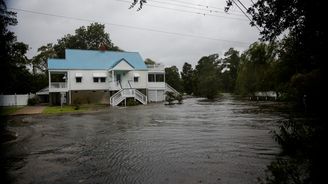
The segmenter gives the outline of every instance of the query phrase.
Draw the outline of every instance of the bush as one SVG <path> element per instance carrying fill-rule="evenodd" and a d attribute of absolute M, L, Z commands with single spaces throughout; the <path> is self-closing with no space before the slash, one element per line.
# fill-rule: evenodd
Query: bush
<path fill-rule="evenodd" d="M 173 92 L 168 91 L 167 90 L 165 99 L 169 104 L 170 105 L 174 103 L 171 103 L 175 100 L 175 96 Z"/>
<path fill-rule="evenodd" d="M 78 110 L 80 109 L 81 102 L 81 99 L 80 98 L 76 98 L 75 100 L 74 98 L 73 105 L 76 107 L 73 109 Z"/>
<path fill-rule="evenodd" d="M 180 104 L 182 104 L 183 98 L 181 94 L 177 94 L 175 98 L 178 102 Z"/>
<path fill-rule="evenodd" d="M 33 106 L 39 103 L 39 99 L 36 97 L 28 99 L 28 104 L 29 106 Z"/>
<path fill-rule="evenodd" d="M 135 100 L 132 98 L 127 98 L 126 101 L 127 99 L 126 105 L 129 106 L 135 106 L 140 104 Z"/>

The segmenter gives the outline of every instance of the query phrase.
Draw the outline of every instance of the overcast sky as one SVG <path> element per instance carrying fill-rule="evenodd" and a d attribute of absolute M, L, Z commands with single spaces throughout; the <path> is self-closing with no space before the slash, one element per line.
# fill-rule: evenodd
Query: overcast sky
<path fill-rule="evenodd" d="M 177 65 L 180 69 L 185 61 L 190 63 L 194 66 L 201 57 L 215 53 L 218 53 L 221 57 L 231 46 L 240 51 L 247 49 L 250 44 L 258 40 L 259 32 L 255 27 L 251 27 L 246 17 L 235 6 L 229 14 L 223 13 L 223 9 L 225 5 L 225 0 L 148 0 L 148 2 L 141 11 L 136 11 L 138 8 L 128 9 L 133 0 L 11 0 L 7 2 L 7 6 L 11 10 L 17 12 L 18 25 L 10 29 L 16 33 L 18 41 L 22 41 L 30 46 L 30 51 L 27 53 L 29 58 L 33 57 L 36 53 L 37 48 L 48 43 L 56 43 L 57 39 L 61 38 L 66 34 L 74 34 L 74 30 L 80 27 L 89 25 L 91 22 L 86 20 L 93 20 L 106 25 L 106 32 L 108 32 L 113 43 L 126 51 L 136 51 L 140 53 L 143 58 L 150 58 L 167 66 Z M 241 0 L 246 6 L 250 5 L 251 0 Z"/>

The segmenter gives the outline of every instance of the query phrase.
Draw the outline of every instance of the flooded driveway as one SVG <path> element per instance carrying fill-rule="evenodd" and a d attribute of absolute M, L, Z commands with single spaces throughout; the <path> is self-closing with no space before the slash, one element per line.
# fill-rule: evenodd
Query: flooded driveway
<path fill-rule="evenodd" d="M 198 98 L 186 99 L 182 105 L 166 106 L 162 104 L 154 104 L 118 109 L 111 109 L 105 112 L 54 116 L 40 116 L 26 117 L 22 120 L 32 122 L 9 128 L 19 133 L 19 140 L 6 145 L 7 160 L 10 166 L 8 172 L 14 183 L 189 183 L 256 183 L 258 177 L 263 177 L 266 165 L 270 163 L 279 151 L 279 145 L 273 141 L 271 132 L 276 126 L 276 121 L 283 118 L 279 114 L 261 110 L 256 102 L 238 101 L 229 96 L 225 96 L 222 100 L 215 102 L 200 102 Z"/>

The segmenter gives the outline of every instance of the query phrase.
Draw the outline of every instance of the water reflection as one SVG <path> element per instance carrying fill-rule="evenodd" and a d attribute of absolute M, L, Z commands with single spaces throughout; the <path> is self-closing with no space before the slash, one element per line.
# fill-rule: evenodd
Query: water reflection
<path fill-rule="evenodd" d="M 8 147 L 7 158 L 25 157 L 23 161 L 10 160 L 12 166 L 9 171 L 10 175 L 15 179 L 14 183 L 51 183 L 55 182 L 74 183 L 228 183 L 256 183 L 258 177 L 263 177 L 265 168 L 280 151 L 279 145 L 272 139 L 270 132 L 275 129 L 277 121 L 286 119 L 281 114 L 264 108 L 255 103 L 236 100 L 230 96 L 224 96 L 222 100 L 215 102 L 205 102 L 198 99 L 186 99 L 182 105 L 167 106 L 160 104 L 153 104 L 122 109 L 111 109 L 105 112 L 74 115 L 27 117 L 22 119 L 33 123 L 9 128 L 18 132 L 21 138 Z M 22 167 L 15 167 L 21 163 Z"/>

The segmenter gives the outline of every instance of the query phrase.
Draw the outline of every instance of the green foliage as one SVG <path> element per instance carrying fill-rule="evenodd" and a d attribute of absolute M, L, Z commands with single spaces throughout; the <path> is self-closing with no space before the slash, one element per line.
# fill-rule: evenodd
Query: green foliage
<path fill-rule="evenodd" d="M 262 183 L 276 184 L 285 183 L 321 183 L 325 177 L 322 169 L 326 167 L 323 161 L 326 157 L 327 153 L 323 147 L 327 138 L 327 125 L 321 124 L 319 119 L 309 119 L 305 117 L 304 119 L 290 119 L 287 121 L 280 121 L 279 130 L 274 131 L 275 140 L 282 146 L 282 152 L 277 159 L 270 164 L 267 169 L 265 181 L 262 181 Z"/>
<path fill-rule="evenodd" d="M 275 184 L 297 184 L 306 183 L 309 178 L 309 174 L 307 168 L 306 170 L 308 163 L 306 162 L 300 162 L 300 160 L 293 159 L 279 158 L 278 158 L 270 164 L 267 168 L 265 181 L 261 181 L 260 183 Z"/>
<path fill-rule="evenodd" d="M 28 104 L 29 106 L 33 106 L 39 103 L 40 102 L 38 97 L 33 97 L 35 98 L 29 98 L 28 100 Z"/>
<path fill-rule="evenodd" d="M 100 46 L 106 47 L 106 50 L 118 51 L 122 50 L 120 48 L 114 45 L 111 41 L 109 37 L 109 33 L 105 33 L 105 25 L 97 23 L 91 23 L 88 27 L 83 26 L 75 30 L 75 34 L 74 35 L 68 34 L 66 35 L 62 38 L 58 40 L 58 43 L 53 46 L 53 48 L 58 58 L 64 58 L 65 56 L 65 49 L 75 49 L 94 50 L 98 50 Z"/>
<path fill-rule="evenodd" d="M 146 58 L 144 62 L 146 65 L 154 65 L 157 63 L 155 61 L 149 58 Z"/>
<path fill-rule="evenodd" d="M 176 90 L 180 92 L 182 91 L 182 82 L 180 77 L 178 68 L 175 66 L 170 66 L 172 67 L 165 68 L 165 82 L 171 86 Z"/>
<path fill-rule="evenodd" d="M 48 43 L 47 45 L 42 46 L 39 48 L 38 49 L 38 54 L 32 58 L 32 61 L 33 73 L 36 74 L 38 69 L 39 70 L 43 72 L 43 73 L 47 73 L 47 60 L 50 58 L 54 58 L 56 57 L 56 53 L 53 47 L 53 45 L 52 43 Z"/>
<path fill-rule="evenodd" d="M 184 63 L 181 74 L 182 83 L 183 87 L 183 91 L 188 94 L 192 94 L 193 92 L 193 84 L 194 72 L 192 67 L 191 64 L 190 64 L 186 62 L 187 63 Z"/>
<path fill-rule="evenodd" d="M 305 103 L 307 110 L 316 111 L 320 111 L 322 107 L 318 106 L 319 105 L 314 102 L 319 102 L 322 98 L 321 94 L 322 86 L 321 75 L 320 70 L 314 70 L 312 71 L 307 73 L 301 74 L 303 73 L 298 73 L 294 74 L 291 78 L 289 92 L 290 96 L 291 96 L 297 101 L 301 104 Z M 306 96 L 306 102 L 303 101 L 304 96 Z"/>
<path fill-rule="evenodd" d="M 145 0 L 133 0 L 133 1 L 130 6 L 129 9 L 130 9 L 134 8 L 138 3 L 139 5 L 139 6 L 137 10 L 138 11 L 140 11 L 142 9 L 143 5 L 144 4 L 148 2 Z"/>
<path fill-rule="evenodd" d="M 175 94 L 172 92 L 168 91 L 164 94 L 166 94 L 165 100 L 170 104 L 168 105 L 172 105 L 174 100 L 175 100 Z"/>
<path fill-rule="evenodd" d="M 74 109 L 77 110 L 79 110 L 82 103 L 82 99 L 78 98 L 77 98 L 73 100 Z"/>
<path fill-rule="evenodd" d="M 222 83 L 222 91 L 229 92 L 234 92 L 236 84 L 238 67 L 239 67 L 240 59 L 239 53 L 238 51 L 233 49 L 234 48 L 230 48 L 224 55 L 225 57 L 220 65 L 220 69 L 222 73 L 221 75 Z"/>
<path fill-rule="evenodd" d="M 22 108 L 23 107 L 1 107 L 0 110 L 0 119 L 2 118 L 1 116 L 6 116 L 10 115 L 14 113 L 18 110 Z"/>
<path fill-rule="evenodd" d="M 250 46 L 248 50 L 243 53 L 241 57 L 241 61 L 238 70 L 236 84 L 236 93 L 243 95 L 253 95 L 257 91 L 276 91 L 276 85 L 274 78 L 274 72 L 275 68 L 274 68 L 276 60 L 276 44 L 272 43 L 268 44 L 256 42 Z"/>
<path fill-rule="evenodd" d="M 38 75 L 32 75 L 29 71 L 27 67 L 31 62 L 25 55 L 28 50 L 28 45 L 24 43 L 20 42 L 16 42 L 16 37 L 13 32 L 8 30 L 7 26 L 13 26 L 17 24 L 16 13 L 7 11 L 5 3 L 1 0 L 0 3 L 0 61 L 0 67 L 2 71 L 2 77 L 0 77 L 1 88 L 0 89 L 0 93 L 7 94 L 20 93 L 22 94 L 31 92 L 35 92 L 47 86 L 47 80 L 42 80 L 43 82 L 39 81 L 43 78 Z"/>
<path fill-rule="evenodd" d="M 176 101 L 177 99 L 178 103 L 178 104 L 182 104 L 183 98 L 183 96 L 181 94 L 177 94 L 175 98 Z"/>
<path fill-rule="evenodd" d="M 79 112 L 83 112 L 89 110 L 89 107 L 80 106 L 79 109 L 76 109 L 76 106 L 66 106 L 66 105 L 62 107 L 60 106 L 50 106 L 46 107 L 42 113 L 45 114 L 57 114 L 64 113 Z"/>
<path fill-rule="evenodd" d="M 127 98 L 126 105 L 129 106 L 135 106 L 140 104 L 138 101 L 133 98 Z"/>
<path fill-rule="evenodd" d="M 214 54 L 212 55 L 203 57 L 199 60 L 195 70 L 195 95 L 201 96 L 210 99 L 214 99 L 218 93 L 219 90 L 221 85 L 220 74 L 221 73 L 218 66 L 219 62 L 220 62 L 218 54 Z"/>

